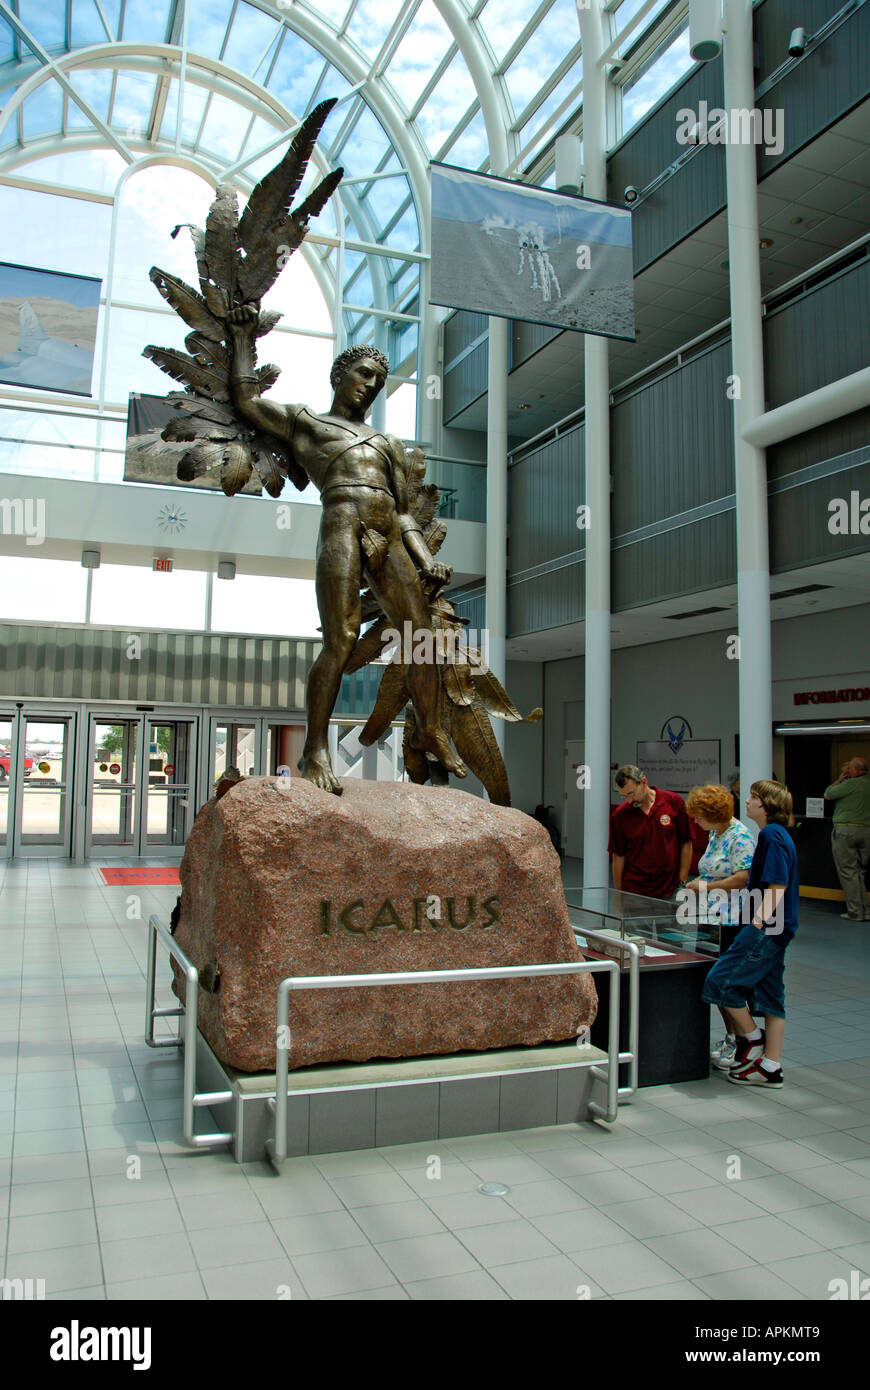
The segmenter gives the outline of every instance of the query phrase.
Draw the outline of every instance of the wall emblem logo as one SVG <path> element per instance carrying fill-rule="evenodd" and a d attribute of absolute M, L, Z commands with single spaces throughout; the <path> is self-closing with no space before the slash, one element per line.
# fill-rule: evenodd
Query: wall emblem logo
<path fill-rule="evenodd" d="M 679 752 L 683 742 L 687 736 L 691 739 L 693 737 L 691 728 L 687 720 L 681 716 L 672 716 L 666 722 L 660 734 L 661 741 L 667 739 L 671 752 L 676 756 Z M 680 723 L 679 729 L 675 733 L 675 726 Z"/>

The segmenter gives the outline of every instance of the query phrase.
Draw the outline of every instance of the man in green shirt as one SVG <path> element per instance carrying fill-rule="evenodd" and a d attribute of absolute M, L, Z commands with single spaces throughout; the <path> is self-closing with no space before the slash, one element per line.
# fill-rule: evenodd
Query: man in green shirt
<path fill-rule="evenodd" d="M 835 865 L 845 897 L 846 911 L 840 915 L 845 919 L 853 921 L 870 921 L 870 912 L 865 885 L 865 872 L 870 859 L 870 774 L 867 763 L 861 758 L 854 758 L 843 765 L 840 777 L 825 790 L 824 797 L 835 801 L 833 818 L 832 851 Z"/>

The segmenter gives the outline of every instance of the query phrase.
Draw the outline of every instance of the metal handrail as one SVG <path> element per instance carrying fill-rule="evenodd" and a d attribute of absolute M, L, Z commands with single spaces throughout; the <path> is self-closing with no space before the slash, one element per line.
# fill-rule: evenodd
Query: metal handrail
<path fill-rule="evenodd" d="M 202 1134 L 195 1133 L 195 1110 L 200 1107 L 230 1102 L 234 1099 L 232 1091 L 196 1093 L 196 1045 L 199 980 L 198 971 L 157 917 L 153 914 L 149 920 L 149 929 L 146 964 L 146 1020 L 145 1041 L 150 1048 L 183 1047 L 183 1137 L 191 1147 L 200 1148 L 233 1142 L 233 1132 Z M 186 981 L 185 1004 L 168 1008 L 155 1008 L 156 950 L 158 937 L 184 973 Z M 183 1017 L 177 1036 L 158 1040 L 154 1038 L 154 1022 L 157 1017 Z"/>
<path fill-rule="evenodd" d="M 639 989 L 639 948 L 634 942 L 619 940 L 619 949 L 628 953 L 629 983 L 629 1006 L 628 1051 L 619 1053 L 619 1063 L 628 1065 L 628 1086 L 618 1088 L 618 1098 L 627 1100 L 634 1096 L 638 1088 Z M 592 930 L 572 924 L 575 937 L 590 938 L 613 945 L 614 938 Z"/>
<path fill-rule="evenodd" d="M 619 1004 L 620 970 L 616 960 L 600 961 L 581 960 L 564 963 L 352 975 L 283 978 L 278 987 L 276 1048 L 276 1088 L 274 1104 L 275 1126 L 274 1138 L 266 1141 L 266 1151 L 274 1167 L 279 1168 L 287 1156 L 287 1122 L 289 1055 L 290 1048 L 289 1003 L 291 990 L 377 987 L 471 980 L 504 979 L 586 973 L 606 973 L 610 976 L 609 995 L 608 1065 L 606 1074 L 598 1067 L 591 1067 L 592 1075 L 607 1085 L 607 1107 L 589 1102 L 589 1110 L 610 1124 L 616 1119 L 619 1101 L 618 1072 Z"/>

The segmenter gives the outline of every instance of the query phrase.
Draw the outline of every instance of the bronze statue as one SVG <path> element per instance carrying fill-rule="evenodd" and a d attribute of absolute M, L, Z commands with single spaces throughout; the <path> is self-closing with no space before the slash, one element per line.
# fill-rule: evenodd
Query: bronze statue
<path fill-rule="evenodd" d="M 184 340 L 192 355 L 148 346 L 144 353 L 186 387 L 168 397 L 181 411 L 162 432 L 164 440 L 195 442 L 178 464 L 178 478 L 187 481 L 220 464 L 222 489 L 230 497 L 247 484 L 255 468 L 270 496 L 279 496 L 287 476 L 300 490 L 311 480 L 321 493 L 323 511 L 316 559 L 316 588 L 324 645 L 309 674 L 307 736 L 299 766 L 304 776 L 325 790 L 341 794 L 328 754 L 327 732 L 343 674 L 382 656 L 385 626 L 443 637 L 461 626 L 452 605 L 440 593 L 453 571 L 433 558 L 447 530 L 435 517 L 441 496 L 437 487 L 421 485 L 426 466 L 422 454 L 366 424 L 366 414 L 388 378 L 389 362 L 376 347 L 352 346 L 335 358 L 330 380 L 335 394 L 329 412 L 319 416 L 303 405 L 280 405 L 263 394 L 277 381 L 277 367 L 257 367 L 256 340 L 272 328 L 280 315 L 260 312 L 260 301 L 339 182 L 341 169 L 326 177 L 295 212 L 290 209 L 320 130 L 334 102 L 324 102 L 306 118 L 283 160 L 253 190 L 240 219 L 233 189 L 220 185 L 203 231 L 191 226 L 202 294 L 154 267 L 150 273 L 155 286 L 194 331 Z M 467 762 L 498 804 L 510 804 L 504 765 L 488 717 L 522 718 L 475 649 L 442 643 L 440 658 L 387 665 L 375 709 L 362 735 L 362 743 L 373 743 L 408 703 L 404 742 L 406 768 L 413 781 L 445 783 L 450 772 L 464 778 Z M 361 622 L 379 618 L 360 640 Z"/>

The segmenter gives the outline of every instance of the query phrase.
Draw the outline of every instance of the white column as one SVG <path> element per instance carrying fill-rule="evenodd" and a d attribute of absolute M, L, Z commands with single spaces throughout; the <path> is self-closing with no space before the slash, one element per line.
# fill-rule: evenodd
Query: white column
<path fill-rule="evenodd" d="M 585 758 L 589 773 L 589 788 L 576 794 L 585 796 L 583 883 L 591 887 L 610 883 L 607 847 L 609 830 L 611 739 L 610 701 L 611 681 L 610 624 L 610 497 L 609 368 L 608 342 L 604 338 L 585 335 L 585 501 L 589 509 L 589 528 L 585 533 Z M 577 4 L 583 51 L 583 162 L 586 196 L 606 199 L 606 73 L 599 60 L 605 46 L 600 0 L 593 0 L 589 8 Z"/>
<path fill-rule="evenodd" d="M 486 579 L 486 626 L 489 636 L 488 665 L 498 680 L 505 681 L 507 602 L 506 580 L 507 576 L 507 404 L 509 323 L 506 319 L 491 317 L 489 321 L 487 431 Z M 494 720 L 493 731 L 500 748 L 504 749 L 504 720 Z"/>
<path fill-rule="evenodd" d="M 767 480 L 764 450 L 748 443 L 742 434 L 745 426 L 764 413 L 764 388 L 756 160 L 755 144 L 730 142 L 726 146 L 726 164 L 732 351 L 736 510 L 738 622 L 740 649 L 738 668 L 741 792 L 745 796 L 752 781 L 772 775 L 772 684 Z M 724 73 L 726 111 L 754 109 L 752 0 L 725 0 Z"/>

